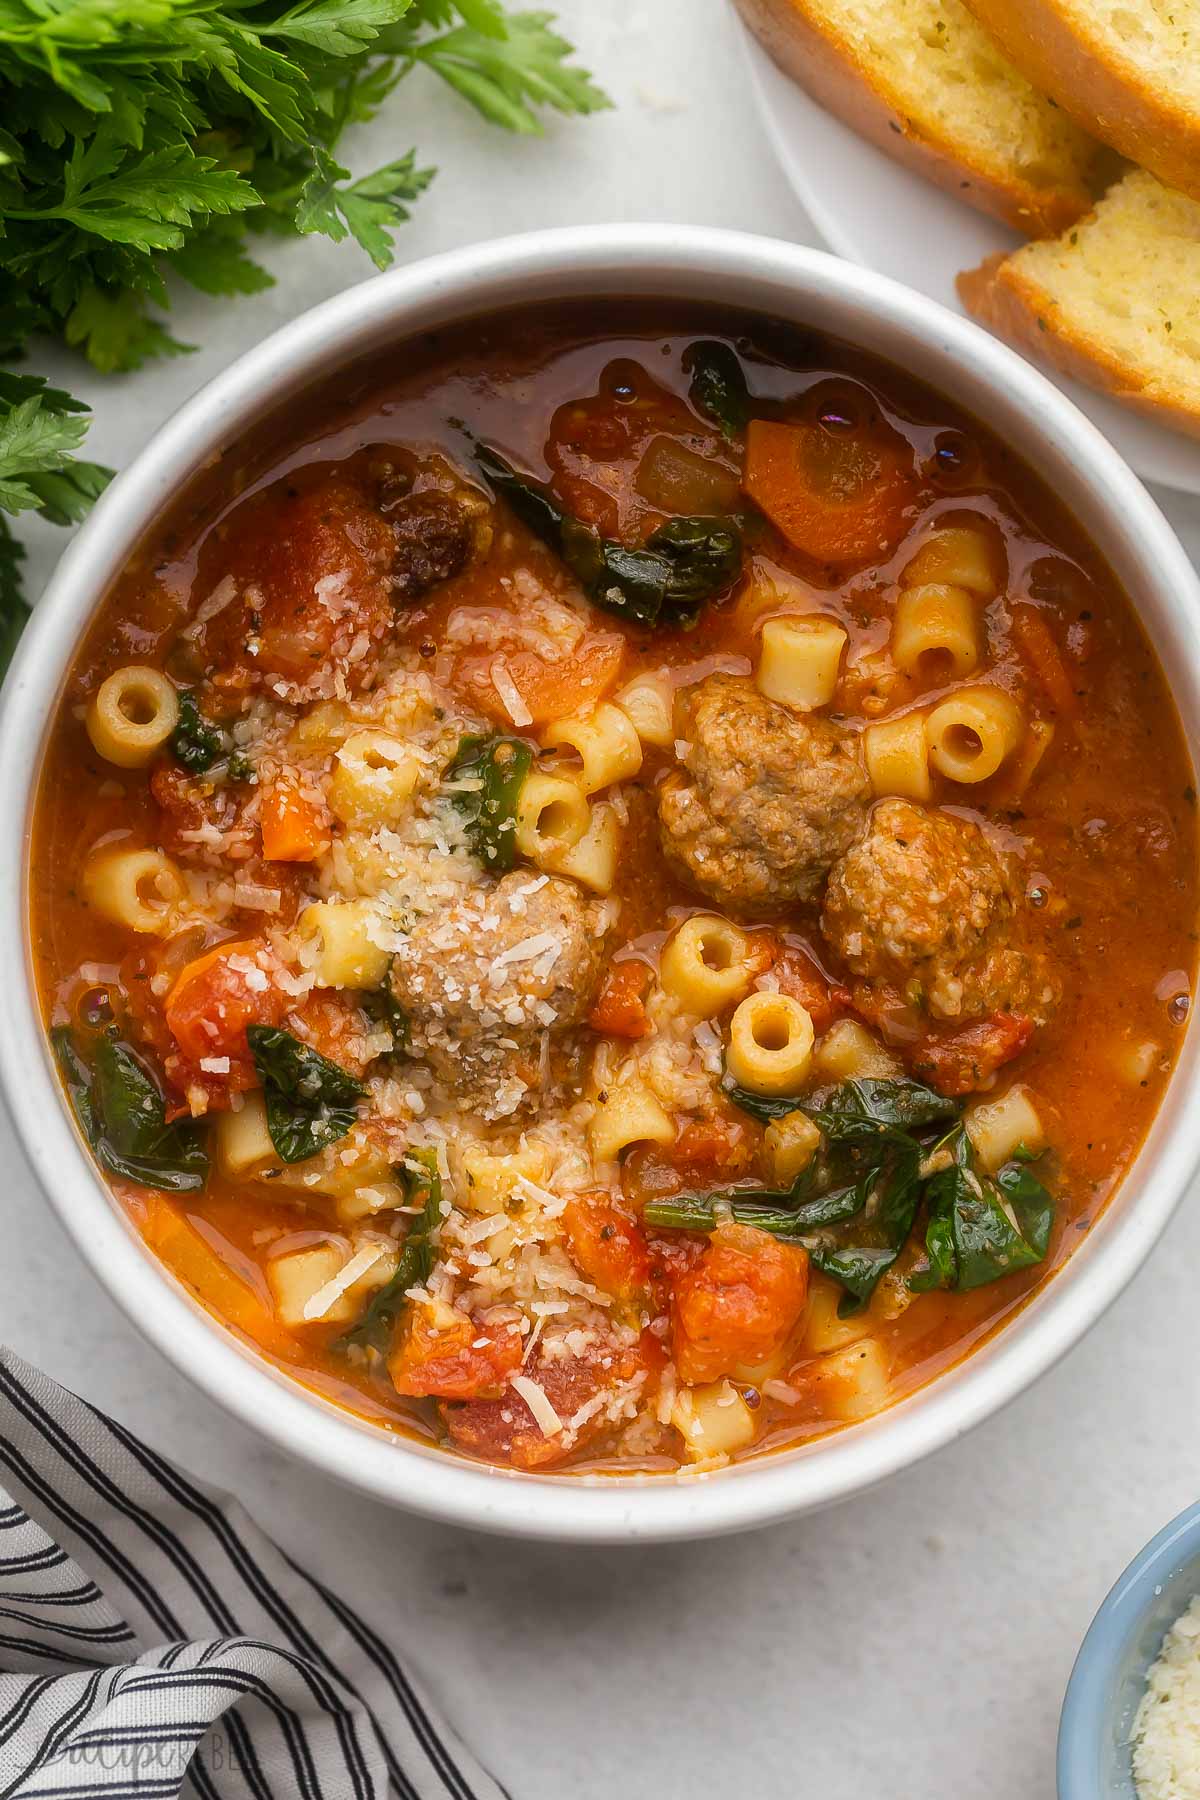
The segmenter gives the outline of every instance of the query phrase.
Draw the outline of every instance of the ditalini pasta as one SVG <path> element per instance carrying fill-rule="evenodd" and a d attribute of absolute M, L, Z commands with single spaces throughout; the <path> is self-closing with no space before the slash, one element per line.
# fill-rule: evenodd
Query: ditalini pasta
<path fill-rule="evenodd" d="M 51 724 L 30 852 L 31 944 L 65 1099 L 118 1205 L 216 1322 L 312 1391 L 384 1428 L 504 1470 L 702 1474 L 858 1424 L 928 1382 L 1001 1325 L 1083 1237 L 1135 1154 L 1172 1069 L 1190 1010 L 1197 912 L 1195 783 L 1165 680 L 1109 570 L 1032 475 L 952 403 L 842 345 L 702 308 L 605 300 L 471 322 L 379 354 L 261 426 L 180 494 L 102 605 Z"/>

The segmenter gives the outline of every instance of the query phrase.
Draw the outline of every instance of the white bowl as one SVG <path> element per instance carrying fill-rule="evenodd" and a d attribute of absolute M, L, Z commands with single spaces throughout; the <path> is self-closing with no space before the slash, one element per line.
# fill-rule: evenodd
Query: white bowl
<path fill-rule="evenodd" d="M 502 1472 L 379 1431 L 313 1395 L 249 1351 L 210 1318 L 147 1249 L 105 1189 L 79 1137 L 55 1076 L 34 994 L 27 929 L 30 814 L 46 731 L 79 639 L 100 598 L 147 528 L 193 473 L 267 410 L 338 365 L 423 329 L 520 303 L 607 295 L 723 302 L 831 333 L 897 363 L 981 418 L 1022 455 L 1076 514 L 1129 592 L 1169 672 L 1195 762 L 1200 741 L 1200 584 L 1177 539 L 1135 476 L 1095 428 L 1046 378 L 979 328 L 896 283 L 818 252 L 752 236 L 697 228 L 616 226 L 546 232 L 473 247 L 382 276 L 328 301 L 269 338 L 183 406 L 106 493 L 66 553 L 33 618 L 7 682 L 0 726 L 0 951 L 11 978 L 0 1020 L 0 1077 L 29 1158 L 82 1254 L 141 1330 L 211 1397 L 294 1456 L 374 1497 L 465 1526 L 547 1539 L 607 1542 L 666 1540 L 736 1531 L 827 1505 L 871 1485 L 949 1442 L 1007 1402 L 1065 1352 L 1123 1288 L 1152 1247 L 1200 1162 L 1200 1136 L 1186 1126 L 1200 1104 L 1200 1050 L 1193 1030 L 1148 1139 L 1119 1194 L 1062 1269 L 1005 1329 L 945 1376 L 875 1419 L 804 1447 L 704 1477 L 575 1478 Z"/>

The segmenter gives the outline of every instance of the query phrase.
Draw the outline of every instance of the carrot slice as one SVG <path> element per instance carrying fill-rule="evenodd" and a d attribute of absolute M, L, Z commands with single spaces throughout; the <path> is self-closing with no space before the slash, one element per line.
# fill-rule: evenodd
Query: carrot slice
<path fill-rule="evenodd" d="M 216 1318 L 240 1331 L 267 1351 L 293 1360 L 297 1348 L 291 1336 L 279 1325 L 266 1303 L 225 1263 L 169 1201 L 159 1194 L 146 1196 L 147 1208 L 143 1232 L 146 1242 Z"/>
<path fill-rule="evenodd" d="M 270 861 L 289 862 L 311 862 L 328 849 L 331 841 L 328 818 L 322 803 L 288 782 L 279 782 L 264 790 L 260 806 L 260 823 L 264 858 Z"/>
<path fill-rule="evenodd" d="M 1071 678 L 1054 637 L 1039 608 L 1031 602 L 1019 601 L 1012 605 L 1011 613 L 1013 633 L 1022 656 L 1057 712 L 1068 718 L 1074 717 L 1079 707 Z"/>
<path fill-rule="evenodd" d="M 585 635 L 570 653 L 550 661 L 534 650 L 517 648 L 484 657 L 474 654 L 459 661 L 453 676 L 454 685 L 479 711 L 506 728 L 543 725 L 594 706 L 618 679 L 625 642 L 618 633 L 598 632 Z M 510 685 L 530 718 L 514 717 Z"/>
<path fill-rule="evenodd" d="M 905 531 L 914 494 L 913 470 L 900 447 L 855 435 L 837 436 L 815 423 L 790 424 L 756 418 L 747 426 L 743 490 L 794 548 L 822 563 L 854 563 L 890 554 Z"/>

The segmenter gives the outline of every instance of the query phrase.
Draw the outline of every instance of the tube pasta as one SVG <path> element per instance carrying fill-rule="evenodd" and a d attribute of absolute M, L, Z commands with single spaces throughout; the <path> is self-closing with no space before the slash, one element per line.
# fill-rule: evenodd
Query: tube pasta
<path fill-rule="evenodd" d="M 731 1023 L 726 1067 L 735 1084 L 764 1096 L 793 1093 L 807 1075 L 812 1056 L 814 1037 L 812 1019 L 804 1007 L 791 996 L 766 991 L 751 994 L 739 1004 Z"/>
<path fill-rule="evenodd" d="M 216 1159 L 223 1174 L 230 1178 L 245 1178 L 279 1166 L 279 1160 L 268 1131 L 264 1095 L 256 1090 L 245 1095 L 238 1111 L 223 1111 L 216 1114 L 213 1124 Z"/>
<path fill-rule="evenodd" d="M 370 828 L 392 825 L 404 814 L 421 772 L 417 760 L 401 738 L 381 730 L 355 731 L 338 749 L 328 793 L 329 805 L 336 816 L 346 824 Z"/>
<path fill-rule="evenodd" d="M 172 861 L 160 851 L 119 849 L 99 852 L 87 863 L 81 880 L 86 903 L 108 920 L 140 934 L 163 935 L 170 928 L 175 910 L 186 894 L 182 873 Z"/>
<path fill-rule="evenodd" d="M 964 1116 L 964 1126 L 979 1159 L 987 1172 L 993 1173 L 1008 1162 L 1021 1144 L 1032 1151 L 1040 1150 L 1046 1144 L 1046 1133 L 1028 1089 L 1022 1085 L 1015 1085 L 997 1098 L 976 1102 L 968 1108 Z"/>
<path fill-rule="evenodd" d="M 1004 691 L 993 686 L 962 690 L 939 704 L 926 717 L 926 738 L 931 762 L 938 772 L 959 783 L 974 784 L 989 779 L 1018 745 L 1023 731 L 1023 718 L 1017 703 Z"/>
<path fill-rule="evenodd" d="M 867 727 L 863 735 L 866 766 L 876 796 L 897 796 L 927 803 L 932 794 L 924 716 L 918 712 L 910 712 L 882 720 Z"/>
<path fill-rule="evenodd" d="M 543 733 L 546 747 L 572 749 L 580 759 L 579 784 L 586 795 L 633 777 L 640 771 L 643 757 L 641 740 L 633 722 L 624 710 L 609 702 L 601 702 L 589 715 L 570 717 L 556 721 Z"/>
<path fill-rule="evenodd" d="M 556 857 L 552 865 L 555 872 L 569 876 L 599 895 L 606 895 L 612 891 L 619 861 L 621 837 L 619 820 L 615 808 L 605 801 L 590 807 L 590 820 L 587 829 L 577 843 Z"/>
<path fill-rule="evenodd" d="M 375 989 L 382 984 L 387 972 L 390 953 L 373 941 L 372 929 L 377 926 L 378 916 L 373 903 L 363 900 L 315 903 L 306 908 L 298 920 L 301 936 L 316 940 L 316 956 L 311 968 L 318 986 L 359 990 Z"/>
<path fill-rule="evenodd" d="M 820 1131 L 804 1113 L 797 1110 L 769 1123 L 764 1133 L 763 1149 L 771 1181 L 781 1187 L 788 1187 L 810 1163 L 820 1144 Z"/>
<path fill-rule="evenodd" d="M 976 525 L 945 526 L 927 539 L 904 570 L 901 580 L 904 587 L 918 587 L 927 583 L 944 583 L 965 589 L 985 601 L 994 598 L 1002 586 L 1003 575 L 998 544 L 991 533 Z"/>
<path fill-rule="evenodd" d="M 730 1381 L 723 1381 L 681 1389 L 676 1397 L 670 1420 L 683 1438 L 690 1461 L 703 1461 L 717 1457 L 724 1457 L 752 1442 L 755 1435 L 754 1414 Z"/>
<path fill-rule="evenodd" d="M 843 1294 L 841 1286 L 821 1275 L 812 1275 L 803 1330 L 803 1348 L 811 1355 L 823 1355 L 857 1342 L 867 1335 L 870 1328 L 870 1317 L 865 1311 L 845 1318 L 839 1317 L 839 1308 Z"/>
<path fill-rule="evenodd" d="M 894 1077 L 902 1073 L 901 1063 L 861 1024 L 855 1020 L 844 1019 L 836 1022 L 817 1045 L 814 1058 L 815 1065 L 820 1075 L 833 1083 L 868 1077 Z"/>
<path fill-rule="evenodd" d="M 591 810 L 579 784 L 560 776 L 534 770 L 521 786 L 517 807 L 515 837 L 518 850 L 541 867 L 551 867 L 583 838 L 591 822 Z"/>
<path fill-rule="evenodd" d="M 848 638 L 846 632 L 832 617 L 803 615 L 769 619 L 762 627 L 760 657 L 755 679 L 760 692 L 768 698 L 799 711 L 809 711 L 828 704 L 835 696 L 842 655 Z"/>
<path fill-rule="evenodd" d="M 614 702 L 629 718 L 642 743 L 669 750 L 674 742 L 673 711 L 674 695 L 672 686 L 665 677 L 653 673 L 637 676 L 614 695 Z"/>
<path fill-rule="evenodd" d="M 613 1161 L 622 1150 L 636 1143 L 647 1141 L 667 1145 L 675 1141 L 676 1131 L 674 1123 L 650 1088 L 641 1081 L 635 1079 L 603 1089 L 596 1095 L 593 1116 L 588 1128 L 589 1142 L 594 1159 L 599 1162 Z"/>
<path fill-rule="evenodd" d="M 144 767 L 169 739 L 178 721 L 179 709 L 176 690 L 165 674 L 154 668 L 130 664 L 111 673 L 93 696 L 86 715 L 86 728 L 94 749 L 106 760 L 122 768 Z"/>
<path fill-rule="evenodd" d="M 891 635 L 891 650 L 894 663 L 903 673 L 926 679 L 949 676 L 960 679 L 974 672 L 980 660 L 977 600 L 965 587 L 941 583 L 931 583 L 905 588 L 898 598 Z"/>
<path fill-rule="evenodd" d="M 859 1341 L 821 1356 L 805 1369 L 805 1382 L 821 1391 L 826 1414 L 846 1422 L 861 1420 L 879 1412 L 888 1403 L 889 1371 L 886 1351 L 878 1339 L 863 1336 Z"/>
<path fill-rule="evenodd" d="M 709 1018 L 747 997 L 756 975 L 748 960 L 748 941 L 745 934 L 733 923 L 715 916 L 696 916 L 683 922 L 664 945 L 660 961 L 660 982 L 665 992 L 678 1002 L 684 1010 L 701 1018 Z"/>

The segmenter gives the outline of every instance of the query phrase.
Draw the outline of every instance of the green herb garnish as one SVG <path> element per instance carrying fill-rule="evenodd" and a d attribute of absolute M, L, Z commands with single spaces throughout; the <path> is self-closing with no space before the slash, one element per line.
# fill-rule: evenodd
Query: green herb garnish
<path fill-rule="evenodd" d="M 396 1172 L 404 1185 L 408 1206 L 422 1208 L 412 1218 L 394 1274 L 383 1288 L 374 1296 L 360 1322 L 340 1339 L 339 1348 L 353 1346 L 385 1352 L 393 1337 L 395 1328 L 407 1305 L 408 1290 L 427 1281 L 432 1270 L 435 1252 L 432 1238 L 441 1221 L 443 1197 L 435 1150 L 417 1150 L 409 1152 L 403 1165 Z"/>
<path fill-rule="evenodd" d="M 495 492 L 504 499 L 523 524 L 560 556 L 594 604 L 638 624 L 684 626 L 694 622 L 704 602 L 731 588 L 742 567 L 742 536 L 739 521 L 730 517 L 678 517 L 660 526 L 640 549 L 607 539 L 563 510 L 544 487 L 516 470 L 501 454 L 488 446 L 476 445 L 475 461 Z"/>
<path fill-rule="evenodd" d="M 51 1039 L 76 1115 L 97 1159 L 108 1172 L 156 1190 L 172 1192 L 199 1191 L 205 1184 L 210 1164 L 195 1124 L 189 1121 L 166 1122 L 163 1092 L 139 1057 L 128 1045 L 106 1034 L 96 1037 L 88 1063 L 71 1028 L 62 1025 L 51 1030 Z"/>
<path fill-rule="evenodd" d="M 220 730 L 206 719 L 200 710 L 193 690 L 185 689 L 178 694 L 178 720 L 169 740 L 171 751 L 178 763 L 191 774 L 202 774 L 221 758 L 224 747 Z"/>
<path fill-rule="evenodd" d="M 532 762 L 532 747 L 524 741 L 515 737 L 464 735 L 444 778 L 454 786 L 449 798 L 462 817 L 471 848 L 489 870 L 507 873 L 513 866 L 516 849 L 516 817 L 519 794 Z"/>
<path fill-rule="evenodd" d="M 263 1085 L 269 1136 L 277 1153 L 286 1165 L 303 1161 L 322 1152 L 349 1132 L 357 1118 L 357 1103 L 365 1091 L 362 1083 L 336 1064 L 280 1027 L 249 1025 L 247 1035 L 255 1066 Z"/>

